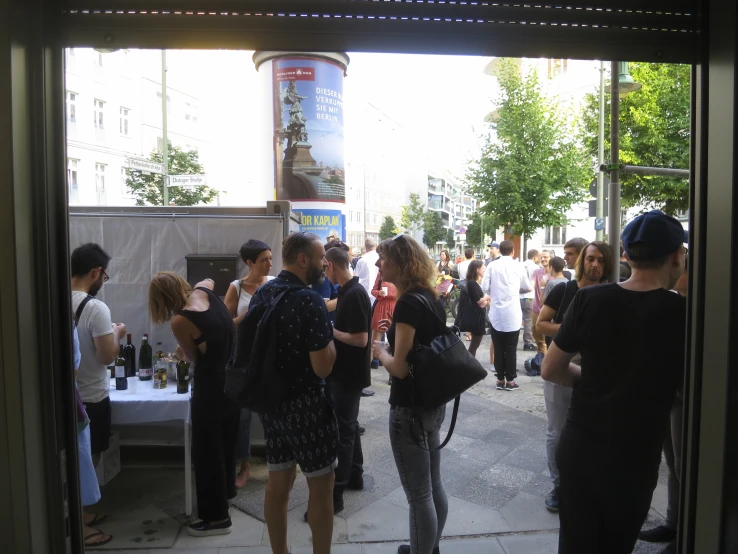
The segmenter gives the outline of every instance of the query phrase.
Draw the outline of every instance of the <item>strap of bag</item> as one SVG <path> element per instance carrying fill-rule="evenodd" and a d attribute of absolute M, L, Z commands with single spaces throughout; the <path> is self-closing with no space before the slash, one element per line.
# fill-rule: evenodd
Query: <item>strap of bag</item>
<path fill-rule="evenodd" d="M 569 291 L 569 286 L 568 282 L 565 286 L 565 291 L 556 313 L 555 317 L 553 318 L 553 322 L 560 324 L 563 320 L 564 313 L 561 313 L 561 307 L 564 306 L 567 295 Z"/>
<path fill-rule="evenodd" d="M 88 294 L 81 302 L 78 307 L 74 315 L 74 320 L 75 324 L 78 323 L 85 306 L 86 306 L 88 302 L 94 298 L 93 296 Z"/>
<path fill-rule="evenodd" d="M 447 322 L 438 315 L 436 311 L 428 300 L 421 294 L 417 292 L 413 292 L 409 295 L 420 301 L 434 316 L 441 324 L 443 330 L 447 329 Z"/>
<path fill-rule="evenodd" d="M 426 451 L 431 452 L 439 451 L 445 447 L 452 437 L 457 419 L 461 396 L 457 396 L 454 400 L 454 404 L 451 422 L 446 436 L 443 442 L 438 446 L 432 449 L 427 447 L 427 436 L 423 427 L 422 418 L 418 415 L 418 420 L 422 435 L 424 444 L 420 444 L 414 435 L 410 433 L 412 439 L 418 447 Z"/>

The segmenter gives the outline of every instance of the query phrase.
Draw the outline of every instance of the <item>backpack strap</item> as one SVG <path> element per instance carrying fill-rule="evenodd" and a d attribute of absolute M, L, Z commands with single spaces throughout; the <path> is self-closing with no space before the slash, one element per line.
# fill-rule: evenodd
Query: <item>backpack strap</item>
<path fill-rule="evenodd" d="M 94 298 L 93 296 L 88 294 L 80 303 L 74 315 L 74 321 L 76 325 L 79 320 L 84 309 L 88 302 Z"/>

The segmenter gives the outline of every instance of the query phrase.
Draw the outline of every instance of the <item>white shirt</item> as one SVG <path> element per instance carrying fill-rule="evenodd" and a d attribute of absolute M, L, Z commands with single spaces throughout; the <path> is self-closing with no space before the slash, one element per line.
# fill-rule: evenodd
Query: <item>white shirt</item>
<path fill-rule="evenodd" d="M 457 268 L 460 280 L 466 280 L 466 276 L 469 266 L 473 259 L 466 260 L 466 259 L 457 265 Z"/>
<path fill-rule="evenodd" d="M 375 249 L 361 257 L 357 263 L 355 274 L 359 279 L 359 282 L 366 291 L 369 296 L 372 305 L 376 299 L 371 295 L 371 291 L 375 283 L 378 272 L 378 269 L 376 263 L 379 258 L 379 256 Z"/>
<path fill-rule="evenodd" d="M 511 332 L 520 330 L 522 318 L 522 310 L 520 304 L 520 298 L 521 290 L 531 291 L 532 287 L 523 264 L 513 259 L 509 256 L 502 256 L 494 263 L 490 263 L 485 271 L 482 283 L 482 291 L 491 298 L 491 305 L 489 313 L 489 320 L 495 330 L 499 332 Z"/>
<path fill-rule="evenodd" d="M 77 324 L 79 344 L 81 358 L 77 378 L 77 385 L 82 402 L 97 403 L 109 396 L 110 380 L 110 374 L 106 366 L 98 361 L 93 338 L 112 334 L 112 322 L 109 308 L 100 300 L 92 299 L 86 305 Z M 81 291 L 72 291 L 72 309 L 75 313 L 80 303 L 86 298 L 87 294 Z"/>
<path fill-rule="evenodd" d="M 531 260 L 526 260 L 523 264 L 526 270 L 528 278 L 532 283 L 533 274 L 536 270 L 542 267 Z M 528 293 L 521 293 L 520 296 L 521 299 L 531 299 L 531 300 L 535 298 L 535 293 L 536 292 L 532 291 Z"/>
<path fill-rule="evenodd" d="M 236 279 L 231 283 L 235 288 L 238 293 L 240 291 L 236 314 L 236 317 L 247 311 L 249 307 L 252 296 L 247 290 L 240 286 L 240 279 Z M 273 276 L 267 276 L 267 282 L 275 278 Z"/>

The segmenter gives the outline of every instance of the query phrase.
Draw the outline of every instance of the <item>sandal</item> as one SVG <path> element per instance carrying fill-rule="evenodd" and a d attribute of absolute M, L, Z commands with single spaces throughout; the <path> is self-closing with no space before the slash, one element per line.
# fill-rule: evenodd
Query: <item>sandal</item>
<path fill-rule="evenodd" d="M 108 535 L 97 529 L 94 529 L 95 532 L 88 535 L 84 536 L 84 546 L 87 548 L 93 548 L 97 547 L 102 546 L 109 543 L 113 539 L 113 535 Z M 94 539 L 96 537 L 108 537 L 104 539 L 96 542 L 90 542 L 90 539 Z"/>
<path fill-rule="evenodd" d="M 97 513 L 99 514 L 89 514 L 94 516 L 93 517 L 89 522 L 83 522 L 85 526 L 92 527 L 98 525 L 106 520 L 107 520 L 108 516 L 107 514 L 103 514 Z"/>

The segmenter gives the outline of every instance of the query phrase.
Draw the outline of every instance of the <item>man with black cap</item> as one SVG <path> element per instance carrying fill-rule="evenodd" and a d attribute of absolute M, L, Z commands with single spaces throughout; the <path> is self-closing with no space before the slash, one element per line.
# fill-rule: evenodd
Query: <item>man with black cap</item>
<path fill-rule="evenodd" d="M 501 257 L 499 248 L 500 246 L 498 242 L 494 241 L 487 245 L 489 252 L 489 257 L 484 260 L 485 268 L 490 262 L 498 260 Z"/>
<path fill-rule="evenodd" d="M 639 216 L 626 226 L 621 238 L 632 269 L 632 276 L 628 281 L 583 288 L 577 292 L 543 362 L 542 373 L 543 379 L 574 388 L 566 422 L 560 438 L 556 459 L 560 474 L 560 525 L 559 554 L 631 553 L 648 512 L 658 477 L 662 445 L 667 432 L 672 404 L 683 374 L 686 318 L 686 300 L 670 291 L 684 271 L 684 230 L 676 219 L 655 210 Z M 581 367 L 570 363 L 576 352 L 581 353 Z M 664 349 L 653 349 L 654 341 L 668 346 Z"/>

